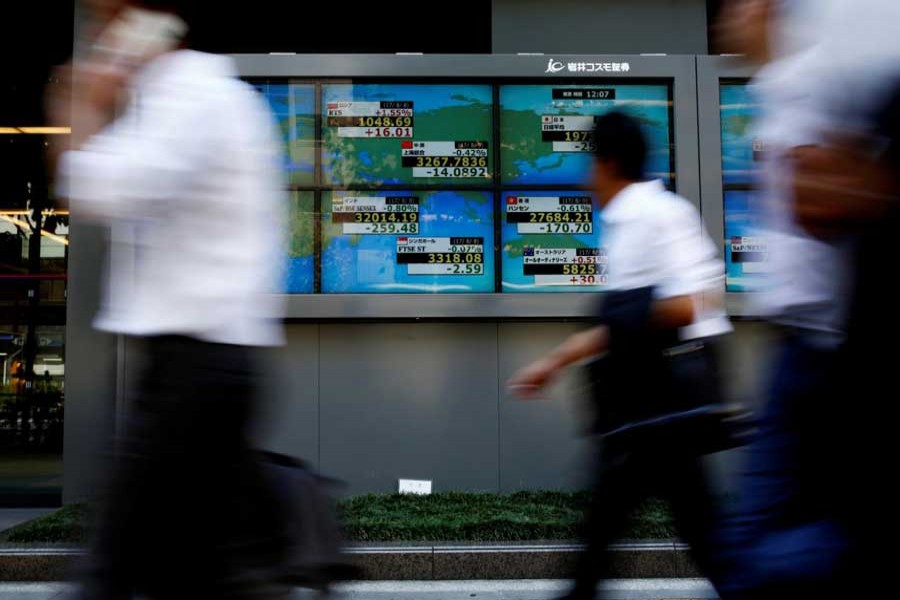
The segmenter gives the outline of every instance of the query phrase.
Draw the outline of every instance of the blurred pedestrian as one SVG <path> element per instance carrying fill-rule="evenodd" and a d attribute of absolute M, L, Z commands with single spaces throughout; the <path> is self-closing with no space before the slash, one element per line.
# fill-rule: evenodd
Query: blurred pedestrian
<path fill-rule="evenodd" d="M 769 253 L 773 274 L 770 292 L 763 295 L 763 311 L 780 329 L 770 387 L 756 437 L 748 448 L 748 462 L 741 484 L 739 508 L 728 522 L 724 552 L 732 557 L 731 575 L 723 589 L 725 597 L 781 598 L 846 592 L 848 559 L 852 543 L 846 520 L 855 442 L 847 425 L 854 421 L 847 400 L 846 348 L 859 275 L 859 225 L 878 212 L 879 170 L 855 140 L 863 131 L 865 121 L 879 103 L 899 58 L 898 3 L 882 0 L 730 0 L 720 29 L 729 45 L 720 50 L 742 53 L 761 66 L 752 86 L 763 111 L 755 128 L 766 149 L 761 194 L 768 223 Z"/>
<path fill-rule="evenodd" d="M 597 433 L 602 434 L 602 450 L 591 510 L 586 527 L 588 545 L 577 566 L 574 587 L 566 598 L 583 599 L 594 598 L 598 581 L 609 575 L 605 549 L 625 528 L 629 514 L 650 494 L 670 501 L 680 534 L 689 541 L 700 567 L 713 578 L 716 569 L 713 553 L 717 511 L 701 455 L 718 447 L 724 437 L 718 420 L 722 404 L 717 351 L 723 337 L 732 330 L 723 308 L 724 269 L 715 245 L 705 232 L 697 209 L 688 201 L 666 190 L 661 181 L 644 181 L 647 146 L 638 121 L 617 111 L 597 118 L 593 141 L 596 147 L 594 166 L 595 195 L 603 207 L 601 215 L 608 267 L 609 285 L 599 317 L 600 325 L 572 336 L 555 350 L 515 374 L 509 383 L 512 390 L 525 398 L 537 397 L 543 388 L 567 366 L 583 360 L 607 355 L 595 362 Z"/>
<path fill-rule="evenodd" d="M 853 285 L 848 302 L 847 333 L 839 352 L 835 394 L 841 401 L 822 421 L 837 450 L 829 456 L 832 485 L 827 491 L 833 505 L 832 519 L 842 541 L 835 576 L 828 578 L 832 590 L 866 596 L 884 592 L 884 574 L 890 571 L 890 559 L 883 551 L 883 541 L 899 534 L 893 519 L 887 518 L 898 500 L 891 486 L 878 485 L 890 471 L 895 424 L 883 409 L 883 400 L 893 394 L 895 361 L 892 345 L 900 336 L 900 323 L 894 315 L 894 301 L 886 289 L 894 268 L 894 238 L 900 225 L 900 69 L 893 85 L 884 79 L 883 89 L 892 90 L 879 108 L 863 119 L 868 125 L 851 137 L 835 137 L 822 145 L 798 148 L 791 155 L 794 171 L 794 205 L 797 222 L 812 235 L 822 239 L 846 237 L 854 240 Z"/>
<path fill-rule="evenodd" d="M 56 113 L 72 110 L 72 148 L 58 156 L 57 192 L 70 200 L 73 215 L 109 225 L 111 233 L 109 272 L 95 327 L 128 338 L 127 347 L 143 352 L 145 365 L 137 377 L 119 441 L 110 492 L 102 507 L 84 593 L 87 598 L 127 598 L 138 592 L 156 598 L 241 598 L 276 592 L 261 574 L 281 553 L 279 509 L 246 440 L 259 380 L 260 348 L 282 343 L 280 291 L 284 200 L 278 166 L 280 148 L 275 126 L 264 100 L 238 78 L 232 60 L 188 49 L 195 2 L 184 0 L 128 0 L 96 22 L 106 22 L 87 55 L 74 62 L 72 97 L 49 101 Z"/>

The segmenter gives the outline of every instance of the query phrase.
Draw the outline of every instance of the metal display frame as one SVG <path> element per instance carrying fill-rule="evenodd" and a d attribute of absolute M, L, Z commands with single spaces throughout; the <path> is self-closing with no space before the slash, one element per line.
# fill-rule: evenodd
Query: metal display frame
<path fill-rule="evenodd" d="M 724 256 L 724 201 L 720 104 L 720 85 L 723 80 L 751 80 L 756 69 L 741 62 L 738 56 L 697 56 L 697 87 L 699 138 L 702 196 L 701 211 L 709 235 L 715 240 Z M 759 316 L 755 311 L 754 292 L 727 292 L 726 299 L 728 314 L 734 317 L 751 318 Z"/>
<path fill-rule="evenodd" d="M 437 83 L 458 80 L 496 84 L 533 83 L 580 80 L 664 80 L 672 85 L 675 177 L 677 192 L 701 207 L 701 189 L 698 140 L 696 63 L 694 56 L 574 55 L 318 55 L 233 55 L 240 76 L 247 79 L 286 78 L 300 81 L 321 80 L 332 81 L 362 79 Z M 450 294 L 286 294 L 289 319 L 301 320 L 418 319 L 583 319 L 595 314 L 598 292 L 534 293 L 497 293 L 487 294 L 472 293 Z M 628 71 L 610 72 L 569 71 L 569 62 L 609 66 L 628 63 Z"/>

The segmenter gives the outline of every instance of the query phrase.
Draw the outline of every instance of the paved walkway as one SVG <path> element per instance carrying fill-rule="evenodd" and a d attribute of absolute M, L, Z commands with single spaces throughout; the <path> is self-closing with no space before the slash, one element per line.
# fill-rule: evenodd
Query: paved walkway
<path fill-rule="evenodd" d="M 475 581 L 453 582 L 377 582 L 342 585 L 334 597 L 338 600 L 547 600 L 560 596 L 567 588 L 567 581 L 534 580 L 530 581 Z M 638 580 L 615 580 L 608 582 L 606 587 L 608 600 L 681 600 L 686 599 L 713 600 L 717 597 L 707 581 L 699 579 L 642 579 Z M 0 600 L 66 600 L 76 588 L 69 584 L 0 584 Z M 312 600 L 315 596 L 308 591 L 296 590 L 290 600 Z"/>

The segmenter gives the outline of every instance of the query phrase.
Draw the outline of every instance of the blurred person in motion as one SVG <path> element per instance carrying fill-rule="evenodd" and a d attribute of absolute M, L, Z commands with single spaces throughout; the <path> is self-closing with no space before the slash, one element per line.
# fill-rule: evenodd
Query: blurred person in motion
<path fill-rule="evenodd" d="M 845 236 L 854 240 L 853 289 L 848 301 L 847 334 L 839 352 L 836 396 L 854 401 L 852 406 L 840 406 L 828 416 L 829 431 L 840 450 L 831 466 L 834 482 L 829 492 L 832 498 L 834 526 L 841 532 L 838 571 L 839 593 L 867 596 L 885 592 L 885 575 L 890 572 L 891 558 L 883 549 L 884 539 L 894 539 L 899 532 L 895 520 L 889 517 L 897 503 L 896 492 L 878 483 L 890 472 L 896 422 L 881 408 L 895 386 L 896 357 L 891 347 L 900 336 L 900 322 L 893 316 L 896 300 L 888 290 L 890 278 L 895 269 L 895 240 L 900 224 L 900 70 L 890 84 L 885 80 L 884 87 L 893 89 L 881 106 L 867 117 L 868 125 L 851 136 L 834 137 L 819 145 L 797 148 L 792 153 L 794 210 L 798 224 L 815 237 L 827 240 Z"/>
<path fill-rule="evenodd" d="M 847 407 L 850 364 L 851 325 L 859 305 L 864 215 L 885 204 L 870 197 L 882 197 L 882 168 L 871 144 L 863 141 L 900 61 L 900 4 L 883 0 L 831 0 L 816 2 L 797 0 L 729 0 L 721 19 L 722 50 L 741 53 L 761 66 L 752 86 L 763 111 L 755 128 L 765 147 L 761 207 L 767 218 L 773 289 L 763 295 L 762 310 L 780 329 L 769 390 L 756 437 L 749 447 L 737 511 L 727 520 L 725 553 L 733 563 L 723 592 L 726 597 L 776 598 L 848 592 L 855 548 L 851 507 L 866 487 L 858 468 L 869 460 L 851 423 L 873 415 Z"/>
<path fill-rule="evenodd" d="M 78 40 L 76 40 L 76 45 L 93 42 L 105 28 L 120 12 L 127 0 L 81 0 L 80 4 L 83 8 L 83 13 L 81 17 L 80 35 Z"/>
<path fill-rule="evenodd" d="M 280 149 L 275 124 L 263 99 L 239 79 L 231 59 L 189 50 L 187 42 L 195 2 L 176 0 L 126 0 L 97 37 L 89 53 L 74 63 L 72 98 L 50 98 L 51 109 L 60 114 L 72 110 L 72 147 L 56 156 L 58 193 L 70 201 L 73 214 L 111 226 L 110 260 L 105 295 L 94 325 L 101 330 L 125 336 L 144 356 L 118 442 L 109 494 L 101 509 L 83 594 L 87 599 L 127 598 L 139 594 L 155 598 L 257 598 L 279 593 L 263 573 L 282 556 L 281 507 L 265 483 L 261 464 L 248 447 L 247 436 L 259 379 L 260 348 L 282 344 L 282 307 L 275 295 L 281 287 L 283 187 L 277 166 Z"/>
<path fill-rule="evenodd" d="M 547 355 L 513 375 L 509 383 L 511 390 L 524 398 L 534 398 L 566 367 L 582 360 L 605 356 L 594 362 L 597 411 L 596 432 L 601 434 L 602 447 L 593 502 L 585 531 L 589 543 L 577 566 L 574 587 L 566 598 L 581 599 L 594 598 L 598 581 L 607 577 L 606 549 L 623 531 L 629 515 L 646 496 L 655 495 L 671 502 L 679 532 L 688 540 L 702 569 L 715 580 L 714 541 L 717 511 L 702 460 L 703 453 L 716 449 L 724 434 L 717 416 L 722 404 L 717 352 L 723 337 L 732 330 L 723 308 L 724 269 L 713 243 L 704 230 L 699 212 L 690 202 L 666 190 L 661 181 L 645 181 L 644 167 L 648 149 L 638 121 L 623 113 L 615 112 L 597 118 L 595 128 L 594 192 L 602 207 L 601 217 L 607 254 L 609 291 L 603 297 L 598 326 L 574 335 Z"/>
<path fill-rule="evenodd" d="M 819 144 L 794 148 L 789 155 L 793 170 L 792 187 L 793 212 L 796 222 L 812 236 L 826 241 L 841 238 L 853 240 L 852 289 L 849 295 L 846 335 L 838 353 L 838 369 L 833 377 L 837 399 L 853 399 L 852 405 L 841 402 L 821 419 L 838 450 L 829 455 L 832 484 L 827 491 L 832 507 L 831 520 L 839 533 L 834 572 L 827 577 L 830 593 L 867 596 L 885 592 L 885 576 L 892 566 L 890 556 L 883 551 L 884 540 L 893 539 L 900 533 L 894 519 L 889 518 L 898 500 L 890 486 L 878 486 L 890 470 L 896 424 L 882 408 L 884 398 L 889 398 L 895 385 L 896 356 L 891 350 L 900 333 L 900 323 L 893 315 L 896 302 L 888 290 L 894 267 L 894 242 L 900 223 L 900 68 L 879 84 L 884 96 L 874 110 L 846 120 Z"/>
<path fill-rule="evenodd" d="M 821 42 L 821 11 L 804 2 L 784 0 L 730 0 L 720 18 L 719 33 L 723 50 L 740 53 L 760 67 L 750 87 L 761 110 L 754 127 L 764 146 L 759 210 L 763 216 L 771 266 L 770 289 L 762 293 L 759 312 L 775 323 L 777 333 L 756 435 L 747 449 L 739 487 L 739 505 L 728 517 L 723 534 L 724 552 L 731 564 L 723 592 L 725 597 L 774 597 L 821 593 L 837 569 L 842 539 L 833 519 L 832 495 L 828 494 L 834 457 L 824 416 L 834 411 L 839 348 L 844 338 L 847 306 L 844 301 L 850 290 L 850 247 L 847 239 L 820 240 L 808 234 L 793 218 L 791 207 L 791 168 L 787 157 L 793 147 L 814 143 L 828 126 L 814 94 L 817 45 Z"/>

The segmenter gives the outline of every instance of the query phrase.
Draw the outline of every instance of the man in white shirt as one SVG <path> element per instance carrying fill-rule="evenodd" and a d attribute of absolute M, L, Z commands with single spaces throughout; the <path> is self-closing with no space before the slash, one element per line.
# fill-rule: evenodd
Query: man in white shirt
<path fill-rule="evenodd" d="M 714 504 L 700 459 L 704 449 L 683 430 L 647 427 L 645 435 L 633 437 L 621 448 L 622 428 L 662 416 L 716 406 L 721 400 L 716 359 L 711 347 L 732 329 L 723 309 L 724 269 L 714 244 L 704 230 L 699 212 L 690 202 L 666 190 L 660 181 L 643 181 L 647 147 L 638 121 L 622 113 L 610 113 L 597 119 L 595 127 L 595 195 L 602 206 L 603 234 L 607 252 L 610 293 L 606 293 L 599 326 L 574 335 L 541 359 L 515 374 L 509 384 L 512 390 L 526 398 L 537 397 L 542 389 L 568 365 L 609 352 L 598 385 L 599 412 L 616 413 L 599 424 L 599 432 L 605 434 L 601 474 L 587 528 L 589 543 L 577 570 L 574 588 L 567 597 L 574 599 L 594 598 L 596 583 L 606 575 L 605 548 L 620 533 L 629 513 L 646 494 L 660 495 L 671 501 L 680 532 L 690 542 L 700 566 L 713 577 Z M 712 419 L 690 430 L 700 437 L 716 435 Z"/>
<path fill-rule="evenodd" d="M 722 27 L 731 46 L 722 50 L 741 53 L 762 66 L 752 86 L 763 109 L 755 130 L 765 146 L 766 165 L 760 191 L 769 221 L 770 253 L 774 271 L 771 292 L 762 295 L 764 313 L 780 326 L 768 397 L 759 425 L 759 433 L 747 450 L 748 462 L 740 489 L 741 502 L 727 526 L 728 547 L 735 557 L 729 592 L 748 597 L 791 597 L 835 594 L 846 564 L 847 532 L 839 523 L 838 478 L 848 479 L 839 466 L 852 445 L 847 440 L 847 395 L 838 392 L 847 361 L 840 353 L 847 340 L 848 320 L 859 267 L 853 210 L 839 215 L 828 196 L 840 195 L 856 211 L 866 210 L 865 195 L 873 196 L 876 180 L 866 180 L 861 162 L 846 162 L 837 173 L 806 173 L 810 159 L 837 141 L 865 133 L 864 118 L 879 105 L 900 60 L 900 4 L 892 0 L 729 0 Z M 813 179 L 813 193 L 797 194 L 802 179 Z M 848 186 L 842 190 L 832 185 L 835 179 Z M 857 594 L 857 581 L 849 583 Z"/>
<path fill-rule="evenodd" d="M 263 100 L 238 78 L 230 59 L 183 48 L 190 1 L 148 0 L 128 3 L 99 38 L 89 58 L 75 65 L 72 149 L 58 157 L 58 193 L 70 200 L 73 214 L 110 225 L 110 261 L 105 293 L 95 324 L 101 330 L 130 337 L 146 354 L 146 366 L 139 376 L 118 450 L 109 498 L 101 515 L 86 596 L 92 598 L 124 598 L 140 590 L 154 597 L 246 597 L 255 587 L 236 574 L 271 561 L 279 551 L 277 509 L 245 438 L 258 381 L 258 349 L 282 342 L 280 291 L 282 266 L 283 186 L 278 170 L 279 144 L 275 125 Z"/>
<path fill-rule="evenodd" d="M 627 138 L 636 148 L 626 148 L 620 139 L 613 139 L 601 150 L 595 163 L 595 193 L 602 206 L 603 233 L 608 259 L 609 291 L 626 290 L 653 286 L 654 301 L 651 308 L 651 319 L 658 328 L 674 331 L 681 342 L 729 333 L 732 329 L 724 309 L 724 267 L 717 254 L 715 245 L 706 233 L 699 213 L 690 202 L 666 190 L 660 181 L 643 181 L 646 146 L 639 127 L 629 116 L 615 112 L 598 120 L 598 124 L 617 129 L 610 137 Z M 516 374 L 509 383 L 521 396 L 534 397 L 564 368 L 583 359 L 600 355 L 607 349 L 609 333 L 606 327 L 599 326 L 575 335 L 551 353 Z"/>

